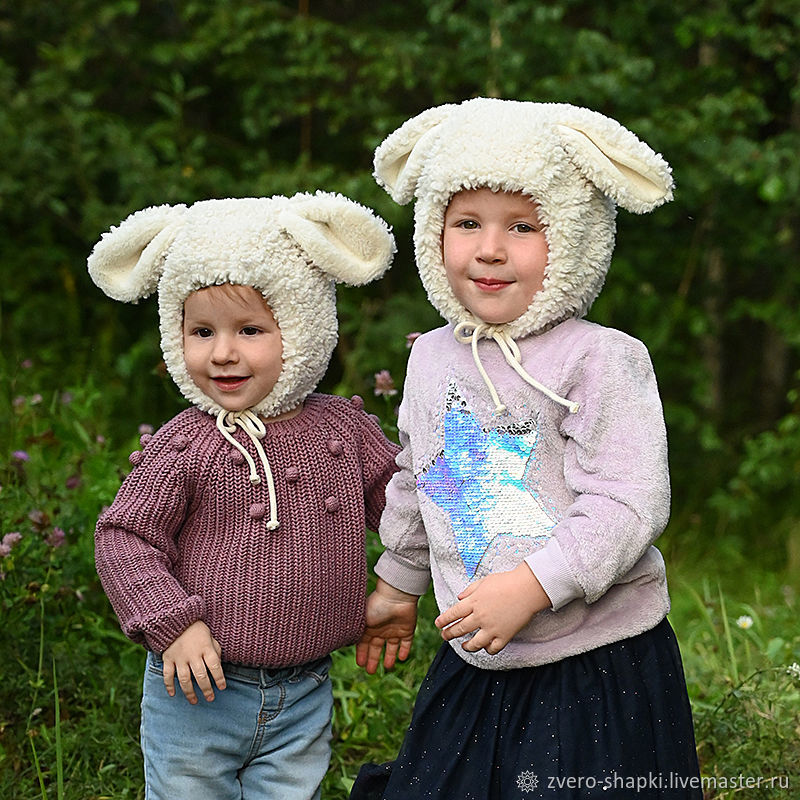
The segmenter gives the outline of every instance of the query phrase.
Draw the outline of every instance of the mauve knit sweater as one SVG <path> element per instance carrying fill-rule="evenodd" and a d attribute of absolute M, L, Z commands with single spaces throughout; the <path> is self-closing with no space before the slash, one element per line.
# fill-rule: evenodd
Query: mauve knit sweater
<path fill-rule="evenodd" d="M 131 455 L 133 467 L 111 506 L 99 518 L 96 533 L 96 564 L 105 590 L 128 638 L 161 653 L 193 622 L 203 619 L 221 645 L 223 660 L 253 666 L 277 668 L 309 662 L 357 640 L 363 631 L 366 582 L 365 526 L 376 530 L 385 504 L 385 486 L 396 469 L 397 446 L 386 439 L 376 421 L 363 411 L 361 400 L 311 394 L 297 417 L 267 424 L 266 436 L 261 441 L 275 478 L 279 527 L 273 532 L 266 528 L 269 512 L 266 480 L 252 486 L 244 457 L 220 434 L 214 417 L 195 408 L 184 411 L 143 442 L 143 449 Z M 253 443 L 239 428 L 234 435 L 262 469 Z"/>

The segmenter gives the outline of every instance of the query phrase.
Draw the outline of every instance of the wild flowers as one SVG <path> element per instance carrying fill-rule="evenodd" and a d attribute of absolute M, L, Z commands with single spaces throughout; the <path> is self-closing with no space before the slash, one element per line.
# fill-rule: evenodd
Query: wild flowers
<path fill-rule="evenodd" d="M 375 373 L 374 378 L 375 383 L 374 394 L 378 396 L 390 397 L 398 394 L 390 371 L 385 369 Z"/>
<path fill-rule="evenodd" d="M 0 557 L 4 558 L 10 554 L 13 547 L 23 538 L 20 532 L 9 532 L 3 536 L 2 542 L 0 544 Z"/>
<path fill-rule="evenodd" d="M 63 529 L 59 527 L 54 527 L 52 531 L 48 536 L 46 540 L 48 545 L 55 549 L 64 545 L 66 540 L 66 535 Z"/>

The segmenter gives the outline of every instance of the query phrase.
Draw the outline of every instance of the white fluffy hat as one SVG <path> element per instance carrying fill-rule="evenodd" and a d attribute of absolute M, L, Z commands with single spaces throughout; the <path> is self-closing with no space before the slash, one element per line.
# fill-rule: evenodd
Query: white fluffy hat
<path fill-rule="evenodd" d="M 163 205 L 139 210 L 102 236 L 87 261 L 91 278 L 111 299 L 134 303 L 158 290 L 161 345 L 167 368 L 185 398 L 211 414 L 223 410 L 193 383 L 184 364 L 182 328 L 184 300 L 196 289 L 226 283 L 256 287 L 264 296 L 281 330 L 283 342 L 283 369 L 271 393 L 252 410 L 266 418 L 292 409 L 314 389 L 324 373 L 337 340 L 335 281 L 359 286 L 380 277 L 391 264 L 395 241 L 385 222 L 368 209 L 340 195 L 320 192 L 284 197 L 205 200 L 188 207 Z"/>
<path fill-rule="evenodd" d="M 539 332 L 567 318 L 583 316 L 603 286 L 614 246 L 616 205 L 643 214 L 671 199 L 673 185 L 670 168 L 664 159 L 617 122 L 597 112 L 567 104 L 552 104 L 478 98 L 461 103 L 433 107 L 410 119 L 385 139 L 375 152 L 375 177 L 397 203 L 405 204 L 416 196 L 414 241 L 418 268 L 429 298 L 445 319 L 453 323 L 478 322 L 453 294 L 446 279 L 442 260 L 441 239 L 445 211 L 452 196 L 459 190 L 487 187 L 497 191 L 521 191 L 537 201 L 550 248 L 544 284 L 524 314 L 501 328 L 513 338 Z"/>

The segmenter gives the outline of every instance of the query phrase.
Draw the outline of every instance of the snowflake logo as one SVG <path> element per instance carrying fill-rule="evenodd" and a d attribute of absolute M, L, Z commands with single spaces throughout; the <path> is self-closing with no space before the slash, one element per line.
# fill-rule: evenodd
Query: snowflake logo
<path fill-rule="evenodd" d="M 524 771 L 517 776 L 517 785 L 520 790 L 524 792 L 534 791 L 538 786 L 538 778 L 536 774 L 530 771 Z"/>

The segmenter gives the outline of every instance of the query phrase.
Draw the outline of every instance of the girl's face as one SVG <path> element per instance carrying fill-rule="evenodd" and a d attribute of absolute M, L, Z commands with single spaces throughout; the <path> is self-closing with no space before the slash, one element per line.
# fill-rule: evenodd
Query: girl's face
<path fill-rule="evenodd" d="M 184 303 L 183 344 L 185 362 L 188 373 L 198 388 L 223 408 L 230 411 L 240 411 L 258 404 L 271 392 L 281 374 L 283 350 L 281 332 L 270 309 L 260 292 L 250 286 L 208 286 L 191 294 Z"/>
<path fill-rule="evenodd" d="M 476 317 L 488 324 L 500 324 L 514 321 L 528 309 L 536 292 L 542 288 L 548 259 L 548 247 L 544 231 L 539 219 L 536 205 L 530 197 L 519 192 L 494 192 L 487 187 L 474 190 L 462 190 L 453 196 L 446 211 L 442 241 L 444 267 L 449 284 L 457 299 Z"/>

